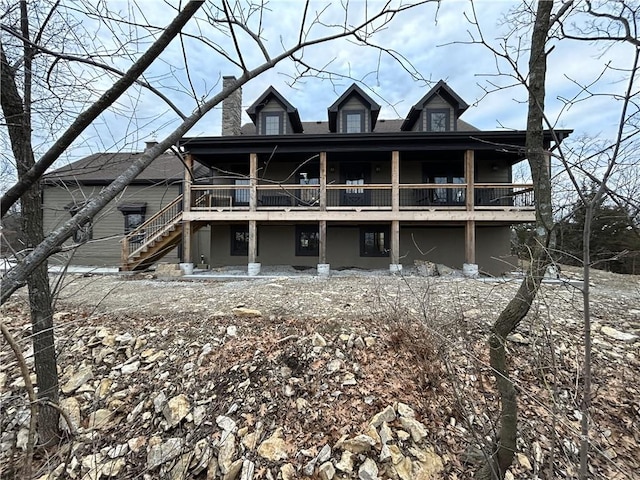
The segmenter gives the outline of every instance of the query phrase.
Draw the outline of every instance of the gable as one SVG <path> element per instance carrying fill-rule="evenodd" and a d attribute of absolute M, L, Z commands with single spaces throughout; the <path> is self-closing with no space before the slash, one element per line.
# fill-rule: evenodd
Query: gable
<path fill-rule="evenodd" d="M 355 116 L 359 114 L 359 120 L 361 124 L 361 133 L 368 132 L 372 132 L 375 128 L 376 121 L 381 107 L 374 101 L 359 87 L 354 83 L 328 108 L 329 126 L 329 132 L 335 132 L 346 133 L 349 122 L 353 122 L 352 125 L 356 125 Z"/>
<path fill-rule="evenodd" d="M 437 113 L 437 118 L 446 122 L 446 131 L 456 131 L 458 124 L 458 118 L 468 107 L 466 102 L 441 79 L 430 91 L 411 108 L 401 128 L 404 131 L 439 131 L 431 128 L 434 118 L 431 113 Z"/>

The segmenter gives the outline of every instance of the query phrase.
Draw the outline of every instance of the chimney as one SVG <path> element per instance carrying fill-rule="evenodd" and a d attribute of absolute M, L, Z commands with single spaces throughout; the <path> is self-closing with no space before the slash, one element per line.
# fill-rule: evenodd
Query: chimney
<path fill-rule="evenodd" d="M 158 142 L 155 138 L 145 141 L 145 147 L 144 151 L 146 152 L 147 151 L 158 144 Z"/>
<path fill-rule="evenodd" d="M 241 127 L 242 92 L 240 87 L 223 100 L 222 113 L 222 136 L 240 135 Z M 223 89 L 236 81 L 236 76 L 223 76 Z"/>

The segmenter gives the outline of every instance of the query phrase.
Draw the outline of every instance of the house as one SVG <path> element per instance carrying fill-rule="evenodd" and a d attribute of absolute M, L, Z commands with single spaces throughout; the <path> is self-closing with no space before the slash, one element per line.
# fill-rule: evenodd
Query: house
<path fill-rule="evenodd" d="M 250 274 L 258 274 L 262 265 L 289 265 L 317 268 L 319 273 L 349 267 L 397 271 L 422 259 L 464 269 L 472 275 L 478 270 L 496 275 L 511 269 L 510 225 L 535 221 L 533 185 L 512 183 L 513 166 L 524 160 L 525 131 L 480 131 L 460 118 L 469 107 L 462 98 L 441 80 L 413 105 L 404 119 L 379 119 L 380 105 L 354 83 L 328 107 L 325 121 L 303 122 L 296 107 L 271 86 L 245 111 L 253 123 L 241 126 L 241 90 L 224 100 L 222 136 L 182 138 L 177 146 L 184 162 L 174 157 L 161 160 L 175 168 L 161 185 L 161 175 L 149 174 L 149 184 L 135 186 L 147 193 L 130 190 L 131 196 L 116 202 L 107 216 L 117 211 L 133 217 L 110 232 L 125 235 L 122 241 L 122 269 L 131 270 L 146 268 L 180 242 L 180 261 L 198 264 L 202 258 L 213 267 L 246 264 Z M 165 199 L 175 196 L 174 202 L 147 201 L 144 224 L 136 207 L 152 193 Z M 553 148 L 552 136 L 545 132 L 546 147 Z M 555 131 L 560 142 L 571 131 Z M 175 248 L 169 259 L 178 260 Z"/>

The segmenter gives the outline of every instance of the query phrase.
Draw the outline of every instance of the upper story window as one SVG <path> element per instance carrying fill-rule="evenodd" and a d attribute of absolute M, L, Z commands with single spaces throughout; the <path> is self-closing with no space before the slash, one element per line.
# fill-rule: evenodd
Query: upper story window
<path fill-rule="evenodd" d="M 444 132 L 450 130 L 449 125 L 449 113 L 450 113 L 448 109 L 426 109 L 427 117 L 427 131 L 436 132 Z"/>
<path fill-rule="evenodd" d="M 364 112 L 357 110 L 348 110 L 344 111 L 343 118 L 343 133 L 360 133 L 364 132 Z"/>
<path fill-rule="evenodd" d="M 281 112 L 262 112 L 262 133 L 265 135 L 279 135 L 283 134 L 283 116 Z"/>

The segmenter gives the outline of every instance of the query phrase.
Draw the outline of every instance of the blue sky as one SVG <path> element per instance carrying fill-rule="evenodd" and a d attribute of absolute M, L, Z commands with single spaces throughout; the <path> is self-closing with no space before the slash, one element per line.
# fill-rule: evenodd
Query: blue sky
<path fill-rule="evenodd" d="M 490 84 L 509 85 L 512 79 L 495 75 L 498 70 L 512 73 L 506 63 L 497 61 L 485 46 L 469 44 L 472 35 L 478 39 L 477 29 L 466 19 L 471 15 L 471 1 L 446 0 L 440 4 L 428 3 L 401 14 L 371 39 L 377 44 L 397 51 L 427 82 L 415 80 L 397 61 L 373 48 L 358 46 L 343 40 L 308 48 L 304 53 L 305 61 L 315 66 L 327 66 L 331 71 L 354 79 L 339 78 L 333 81 L 316 78 L 305 78 L 290 86 L 296 68 L 291 61 L 285 61 L 243 87 L 243 108 L 247 107 L 271 84 L 298 109 L 303 120 L 327 120 L 327 107 L 355 80 L 383 107 L 379 118 L 398 118 L 406 116 L 411 106 L 425 94 L 433 83 L 443 78 L 471 107 L 461 118 L 481 129 L 524 129 L 526 122 L 526 91 L 521 87 L 506 89 L 484 96 L 482 90 Z M 612 137 L 617 124 L 620 105 L 607 97 L 593 97 L 562 111 L 563 103 L 559 98 L 572 98 L 579 90 L 578 84 L 593 81 L 608 62 L 617 67 L 625 67 L 630 61 L 630 49 L 619 45 L 609 48 L 584 42 L 558 41 L 549 57 L 547 88 L 547 112 L 557 127 L 574 129 L 577 135 Z M 92 151 L 141 150 L 144 141 L 153 136 L 160 139 L 178 125 L 179 119 L 156 97 L 147 91 L 134 89 L 128 97 L 119 100 L 117 112 L 106 114 L 87 130 L 67 159 L 74 160 Z M 192 89 L 198 98 L 217 93 L 222 75 L 239 74 L 240 70 L 202 42 L 186 38 L 184 49 L 189 70 L 187 79 L 183 51 L 179 42 L 174 42 L 147 72 L 147 80 L 160 79 L 161 88 L 187 113 L 196 105 L 190 96 Z M 274 0 L 261 17 L 266 48 L 274 55 L 293 43 L 298 34 L 303 2 L 296 0 Z M 503 17 L 520 2 L 490 0 L 476 1 L 475 9 L 484 38 L 493 46 L 499 46 L 501 37 L 510 28 Z M 144 19 L 153 25 L 166 25 L 174 15 L 172 1 L 140 0 L 136 3 L 113 0 L 108 3 L 111 9 L 132 12 L 138 20 Z M 202 21 L 192 21 L 186 29 L 233 52 L 231 40 Z M 202 119 L 189 135 L 218 135 L 220 131 L 220 107 Z M 380 1 L 350 1 L 348 21 L 355 23 L 384 4 Z M 261 62 L 260 52 L 246 35 L 238 34 L 246 63 L 254 67 Z M 620 74 L 609 71 L 595 87 L 598 93 L 621 91 Z M 322 14 L 325 24 L 340 24 L 345 18 L 340 2 L 331 2 Z M 106 29 L 95 29 L 96 41 L 109 45 L 114 35 Z M 310 17 L 320 11 L 327 2 L 311 2 Z M 317 36 L 330 31 L 329 27 L 316 25 L 309 35 Z M 518 63 L 525 73 L 529 53 L 523 50 Z M 258 15 L 253 15 L 246 24 L 258 27 Z M 130 65 L 127 61 L 113 60 L 115 65 L 123 69 Z M 516 32 L 527 40 L 528 30 L 522 26 Z M 143 51 L 146 45 L 141 41 L 133 50 Z M 84 27 L 91 30 L 91 21 L 85 20 Z"/>

